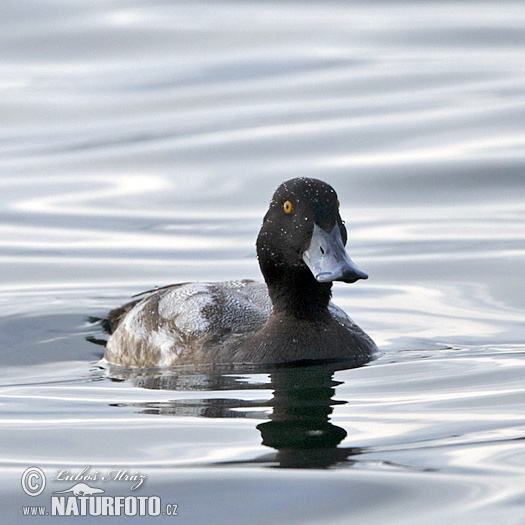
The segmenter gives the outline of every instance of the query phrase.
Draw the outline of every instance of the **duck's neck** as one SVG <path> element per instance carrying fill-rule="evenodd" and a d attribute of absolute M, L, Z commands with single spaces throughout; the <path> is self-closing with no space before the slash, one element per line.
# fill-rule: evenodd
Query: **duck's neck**
<path fill-rule="evenodd" d="M 272 301 L 274 314 L 308 320 L 319 323 L 327 321 L 330 317 L 328 306 L 331 296 L 332 283 L 321 283 L 316 280 L 308 268 L 285 269 L 281 268 L 266 268 L 263 272 L 268 288 L 270 297 Z"/>

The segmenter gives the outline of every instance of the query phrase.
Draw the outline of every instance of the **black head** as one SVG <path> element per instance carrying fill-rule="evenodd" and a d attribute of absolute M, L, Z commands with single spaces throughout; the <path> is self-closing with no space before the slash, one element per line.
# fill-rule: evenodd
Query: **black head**
<path fill-rule="evenodd" d="M 354 266 L 344 249 L 347 239 L 347 232 L 339 213 L 339 202 L 335 190 L 328 184 L 320 180 L 307 178 L 296 178 L 285 182 L 278 187 L 272 198 L 257 240 L 257 251 L 262 272 L 269 285 L 282 274 L 289 278 L 291 272 L 306 272 L 319 283 L 329 283 L 335 280 L 351 282 L 368 277 Z"/>

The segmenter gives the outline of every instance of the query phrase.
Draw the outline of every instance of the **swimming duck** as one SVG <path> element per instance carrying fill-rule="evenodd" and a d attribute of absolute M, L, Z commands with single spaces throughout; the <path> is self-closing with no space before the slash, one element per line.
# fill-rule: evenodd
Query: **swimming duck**
<path fill-rule="evenodd" d="M 112 333 L 106 345 L 105 360 L 112 364 L 134 367 L 163 367 L 188 364 L 273 364 L 327 360 L 343 360 L 368 361 L 377 349 L 372 339 L 353 322 L 344 312 L 330 301 L 333 280 L 351 283 L 369 277 L 352 262 L 346 251 L 347 231 L 339 213 L 339 201 L 333 188 L 323 181 L 309 178 L 295 178 L 281 184 L 274 193 L 260 230 L 256 244 L 259 264 L 265 283 L 247 280 L 210 283 L 196 282 L 175 284 L 144 293 L 142 297 L 110 312 L 108 318 Z"/>

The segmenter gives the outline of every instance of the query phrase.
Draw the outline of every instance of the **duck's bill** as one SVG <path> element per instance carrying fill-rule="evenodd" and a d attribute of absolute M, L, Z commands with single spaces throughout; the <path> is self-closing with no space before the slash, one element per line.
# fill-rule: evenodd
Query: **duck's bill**
<path fill-rule="evenodd" d="M 347 253 L 343 243 L 339 226 L 336 224 L 330 232 L 324 230 L 315 223 L 310 244 L 308 248 L 303 255 L 303 259 L 311 271 L 317 281 L 322 282 L 342 281 L 348 283 L 353 283 L 360 279 L 367 279 L 368 275 L 357 268 Z"/>

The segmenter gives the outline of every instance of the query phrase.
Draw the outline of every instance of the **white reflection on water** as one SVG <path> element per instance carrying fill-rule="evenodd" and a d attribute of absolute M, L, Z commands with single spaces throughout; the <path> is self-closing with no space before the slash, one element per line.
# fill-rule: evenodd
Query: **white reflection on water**
<path fill-rule="evenodd" d="M 73 215 L 77 214 L 88 215 L 114 215 L 117 210 L 109 208 L 98 208 L 92 204 L 97 201 L 126 199 L 139 195 L 144 196 L 151 192 L 162 192 L 167 186 L 166 181 L 157 176 L 148 176 L 128 174 L 119 176 L 112 174 L 104 175 L 89 175 L 75 179 L 64 176 L 49 177 L 35 176 L 22 179 L 18 177 L 6 178 L 0 182 L 1 186 L 15 186 L 17 193 L 24 187 L 26 195 L 21 200 L 12 202 L 9 207 L 17 211 L 29 213 Z M 35 198 L 32 190 L 36 185 L 37 189 Z"/>

